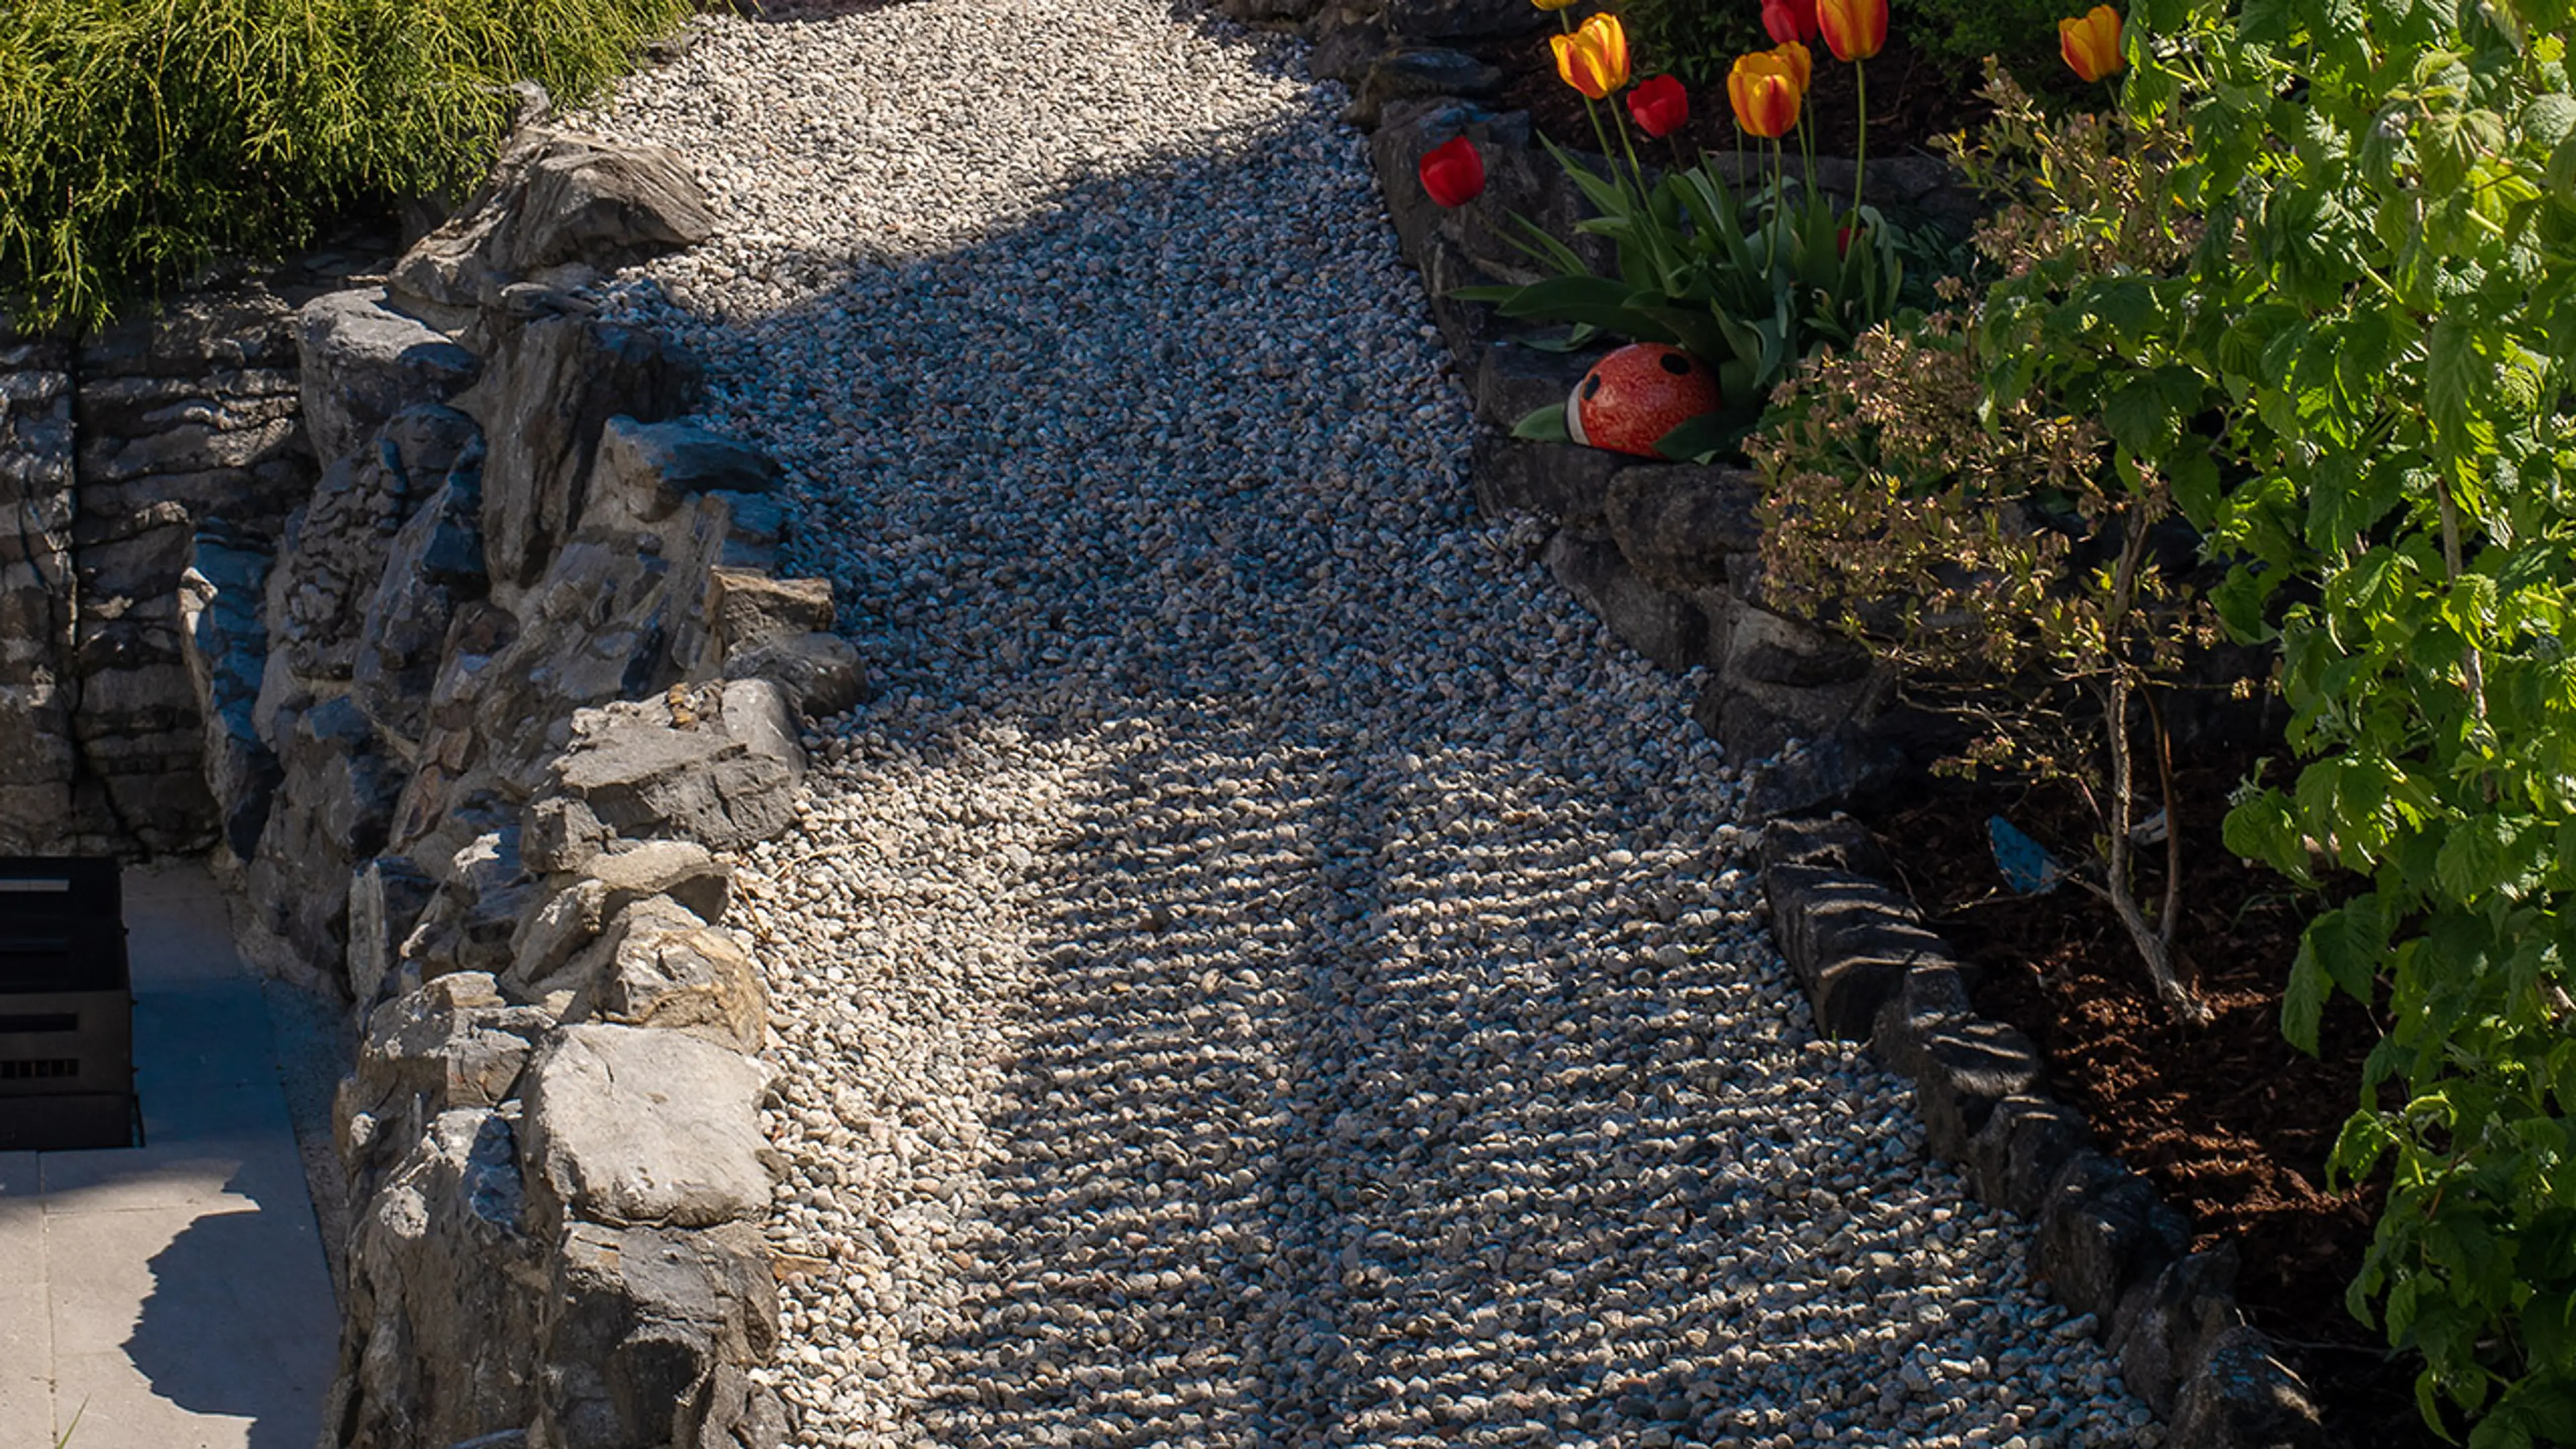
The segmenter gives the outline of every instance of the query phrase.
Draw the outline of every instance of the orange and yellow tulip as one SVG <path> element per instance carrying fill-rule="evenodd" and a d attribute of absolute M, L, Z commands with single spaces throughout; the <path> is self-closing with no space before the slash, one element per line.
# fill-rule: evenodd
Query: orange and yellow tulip
<path fill-rule="evenodd" d="M 1813 67 L 1811 51 L 1803 44 L 1792 41 L 1776 45 L 1770 53 L 1780 58 L 1789 71 L 1801 96 L 1810 91 Z"/>
<path fill-rule="evenodd" d="M 1532 0 L 1537 8 L 1543 11 L 1553 12 L 1563 10 L 1573 4 L 1575 0 Z"/>
<path fill-rule="evenodd" d="M 1629 44 L 1619 19 L 1611 14 L 1594 14 L 1572 33 L 1550 37 L 1561 79 L 1591 100 L 1602 100 L 1628 83 L 1630 71 Z"/>
<path fill-rule="evenodd" d="M 1887 0 L 1817 0 L 1818 27 L 1827 45 L 1837 59 L 1847 62 L 1865 60 L 1878 54 L 1885 44 L 1889 18 Z"/>
<path fill-rule="evenodd" d="M 2121 47 L 2122 17 L 2111 5 L 2098 5 L 2081 18 L 2068 18 L 2060 20 L 2061 52 L 2068 65 L 2086 82 L 2098 81 L 2121 70 L 2125 63 Z"/>
<path fill-rule="evenodd" d="M 1786 134 L 1797 122 L 1802 96 L 1798 78 L 1788 61 L 1774 50 L 1743 55 L 1734 63 L 1728 78 L 1729 99 L 1739 125 L 1752 136 L 1775 139 Z"/>

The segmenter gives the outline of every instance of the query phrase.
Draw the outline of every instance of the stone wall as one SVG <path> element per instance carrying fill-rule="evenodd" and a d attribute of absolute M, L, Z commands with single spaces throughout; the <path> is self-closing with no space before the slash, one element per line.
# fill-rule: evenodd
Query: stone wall
<path fill-rule="evenodd" d="M 532 1445 L 569 1449 L 775 1445 L 785 1431 L 779 1404 L 749 1380 L 777 1339 L 773 1275 L 758 1224 L 770 1204 L 765 995 L 746 938 L 726 928 L 729 853 L 788 828 L 806 763 L 802 719 L 851 709 L 864 686 L 825 582 L 773 576 L 786 525 L 772 459 L 677 419 L 696 405 L 699 365 L 665 338 L 601 320 L 589 284 L 606 269 L 705 238 L 712 218 L 678 158 L 530 125 L 461 213 L 367 281 L 351 265 L 209 281 L 137 320 L 78 338 L 0 338 L 0 852 L 212 853 L 236 886 L 241 946 L 263 968 L 341 997 L 360 1026 L 357 1060 L 333 1112 L 341 1180 L 320 1185 L 345 1317 L 325 1440 L 341 1446 Z"/>
<path fill-rule="evenodd" d="M 221 829 L 198 763 L 203 722 L 181 649 L 181 577 L 199 532 L 254 541 L 273 536 L 312 485 L 313 461 L 298 417 L 294 305 L 324 282 L 309 265 L 253 276 L 209 278 L 152 312 L 76 337 L 26 338 L 0 330 L 0 506 L 14 516 L 0 555 L 0 757 L 0 853 L 151 853 L 202 851 Z"/>
<path fill-rule="evenodd" d="M 344 1331 L 325 1440 L 339 1446 L 530 1445 L 569 1449 L 774 1445 L 786 1431 L 779 1404 L 748 1377 L 777 1341 L 773 1274 L 758 1226 L 771 1198 L 771 1158 L 757 1112 L 768 1090 L 766 1001 L 747 939 L 726 928 L 731 852 L 789 827 L 806 762 L 801 717 L 849 710 L 863 685 L 824 582 L 773 577 L 785 526 L 770 458 L 676 419 L 696 404 L 699 366 L 667 339 L 600 320 L 585 284 L 602 268 L 708 235 L 706 205 L 675 156 L 534 128 L 515 137 L 490 185 L 372 286 L 324 292 L 286 316 L 295 385 L 277 415 L 300 427 L 320 465 L 272 530 L 191 526 L 173 546 L 174 663 L 191 698 L 204 813 L 239 866 L 243 949 L 268 969 L 340 993 L 363 1023 L 355 1068 L 337 1098 Z"/>

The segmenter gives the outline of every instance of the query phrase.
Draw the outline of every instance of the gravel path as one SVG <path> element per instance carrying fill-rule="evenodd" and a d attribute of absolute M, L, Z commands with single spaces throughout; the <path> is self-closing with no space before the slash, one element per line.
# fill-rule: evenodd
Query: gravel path
<path fill-rule="evenodd" d="M 822 739 L 804 831 L 746 861 L 740 886 L 777 1002 L 784 1103 L 771 1125 L 792 1170 L 769 1229 L 793 1267 L 780 1383 L 807 1445 L 2113 1445 L 2156 1441 L 2095 1347 L 2033 1293 L 2020 1268 L 2023 1232 L 1924 1159 L 1904 1089 L 1849 1045 L 1817 1041 L 1760 923 L 1732 774 L 1684 717 L 1688 687 L 1625 656 L 1531 562 L 1536 534 L 1468 517 L 1466 411 L 1332 87 L 1302 80 L 1301 48 L 1124 0 L 922 0 L 822 24 L 722 24 L 682 62 L 636 80 L 597 126 L 682 149 L 731 221 L 723 239 L 618 281 L 615 307 L 685 334 L 714 364 L 710 421 L 774 450 L 795 473 L 804 571 L 832 575 L 885 693 Z"/>

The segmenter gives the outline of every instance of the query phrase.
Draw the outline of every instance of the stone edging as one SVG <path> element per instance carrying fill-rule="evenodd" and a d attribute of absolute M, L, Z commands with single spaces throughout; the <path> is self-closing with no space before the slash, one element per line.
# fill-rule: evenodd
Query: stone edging
<path fill-rule="evenodd" d="M 1662 463 L 1507 437 L 1513 420 L 1565 395 L 1594 358 L 1527 348 L 1490 306 L 1450 300 L 1454 286 L 1527 278 L 1500 228 L 1515 211 L 1569 237 L 1579 201 L 1532 142 L 1525 113 L 1496 114 L 1459 96 L 1366 93 L 1353 118 L 1377 124 L 1370 150 L 1391 217 L 1474 399 L 1479 429 L 1470 468 L 1479 505 L 1490 517 L 1535 514 L 1547 528 L 1539 553 L 1556 579 L 1636 651 L 1666 670 L 1708 670 L 1692 717 L 1748 769 L 1748 810 L 1771 821 L 1762 838 L 1763 875 L 1776 938 L 1808 994 L 1820 1031 L 1867 1042 L 1881 1060 L 1913 1082 L 1932 1151 L 1963 1166 L 1979 1200 L 2037 1220 L 2033 1270 L 2074 1315 L 2064 1332 L 2089 1332 L 2107 1344 L 2131 1389 L 2168 1424 L 2167 1449 L 2298 1449 L 2323 1443 L 2308 1391 L 2235 1306 L 2235 1245 L 2190 1253 L 2190 1223 L 2126 1166 L 2092 1148 L 2082 1115 L 2045 1095 L 2042 1059 L 2023 1034 L 1976 1014 L 1969 994 L 1974 976 L 1922 922 L 1864 828 L 1813 814 L 1913 770 L 1889 674 L 1843 640 L 1764 608 L 1759 570 L 1761 482 L 1741 469 Z M 1452 212 L 1422 196 L 1414 168 L 1431 147 L 1462 133 L 1477 141 L 1490 178 L 1484 197 Z M 1934 162 L 1871 162 L 1871 191 L 1954 220 L 1977 213 Z M 1475 0 L 1388 1 L 1364 10 L 1346 1 L 1306 26 L 1347 50 L 1357 15 L 1382 32 L 1419 10 L 1458 24 Z M 1339 59 L 1351 79 L 1387 72 Z"/>
<path fill-rule="evenodd" d="M 2272 1354 L 2268 1338 L 2245 1322 L 2231 1291 L 2238 1264 L 2234 1242 L 2193 1254 L 2190 1223 L 2142 1177 L 2092 1147 L 2083 1115 L 2048 1096 L 2039 1050 L 2021 1031 L 1977 1014 L 1970 993 L 1978 973 L 1924 925 L 1917 905 L 1889 883 L 1894 873 L 1867 830 L 1845 817 L 1772 820 L 1760 840 L 1762 877 L 1775 937 L 1807 995 L 1821 1033 L 1866 1042 L 1882 1063 L 1912 1081 L 1931 1151 L 1960 1166 L 1978 1200 L 2036 1221 L 2033 1267 L 2080 1327 L 2106 1344 L 2130 1389 L 2169 1423 L 2167 1449 L 2294 1449 L 2324 1442 L 2304 1384 Z"/>

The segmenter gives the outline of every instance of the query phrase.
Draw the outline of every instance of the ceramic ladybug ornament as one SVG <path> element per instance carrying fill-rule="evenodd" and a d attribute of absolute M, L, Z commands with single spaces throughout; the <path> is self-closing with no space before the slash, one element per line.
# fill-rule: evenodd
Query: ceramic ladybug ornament
<path fill-rule="evenodd" d="M 1657 441 L 1686 420 L 1716 411 L 1722 402 L 1713 372 L 1681 349 L 1658 343 L 1637 343 L 1621 347 L 1601 359 L 1575 387 L 1566 407 L 1566 430 L 1573 441 L 1600 449 L 1658 458 Z"/>

